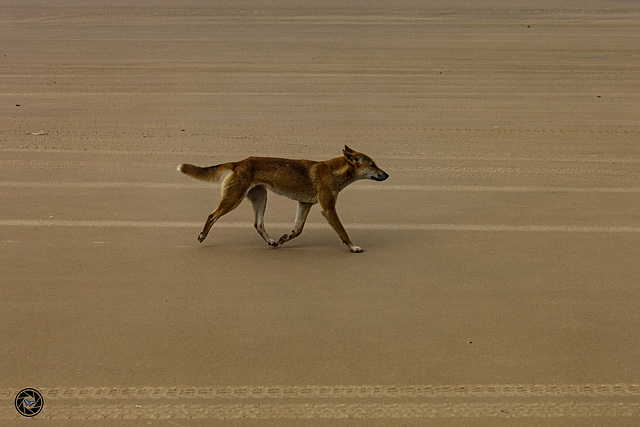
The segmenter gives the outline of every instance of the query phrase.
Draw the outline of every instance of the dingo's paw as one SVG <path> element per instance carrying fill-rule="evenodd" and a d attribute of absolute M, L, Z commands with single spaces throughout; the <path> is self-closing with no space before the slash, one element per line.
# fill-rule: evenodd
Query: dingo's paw
<path fill-rule="evenodd" d="M 352 253 L 359 253 L 363 252 L 363 249 L 361 247 L 354 245 L 350 245 L 349 248 Z"/>
<path fill-rule="evenodd" d="M 286 242 L 290 240 L 291 236 L 287 234 L 283 234 L 285 235 L 281 236 L 278 242 L 279 245 L 281 245 Z"/>
<path fill-rule="evenodd" d="M 204 241 L 207 235 L 203 232 L 201 232 L 198 237 L 198 240 L 200 243 Z"/>
<path fill-rule="evenodd" d="M 274 241 L 276 240 L 271 239 L 267 241 L 268 245 L 274 247 L 274 248 L 278 246 L 281 243 L 279 242 Z"/>

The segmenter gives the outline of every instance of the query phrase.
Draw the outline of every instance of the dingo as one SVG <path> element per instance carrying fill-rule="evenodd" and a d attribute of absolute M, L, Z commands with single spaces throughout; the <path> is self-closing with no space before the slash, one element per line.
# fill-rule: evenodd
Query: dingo
<path fill-rule="evenodd" d="M 222 198 L 216 210 L 208 216 L 202 232 L 198 236 L 198 242 L 204 241 L 214 223 L 221 217 L 236 208 L 246 196 L 251 201 L 255 214 L 254 226 L 258 232 L 269 245 L 276 247 L 300 235 L 311 207 L 318 202 L 325 218 L 353 253 L 362 252 L 362 248 L 353 244 L 338 217 L 336 210 L 337 194 L 348 185 L 359 179 L 386 180 L 389 175 L 378 167 L 372 159 L 365 154 L 354 151 L 345 145 L 343 152 L 344 156 L 325 161 L 296 160 L 275 158 L 251 157 L 244 160 L 207 167 L 200 167 L 189 164 L 182 164 L 177 167 L 179 171 L 196 179 L 210 181 L 219 181 L 224 172 L 231 172 L 222 183 Z M 263 219 L 267 198 L 266 189 L 298 201 L 298 205 L 294 228 L 291 234 L 285 234 L 277 241 L 269 237 L 264 227 Z"/>

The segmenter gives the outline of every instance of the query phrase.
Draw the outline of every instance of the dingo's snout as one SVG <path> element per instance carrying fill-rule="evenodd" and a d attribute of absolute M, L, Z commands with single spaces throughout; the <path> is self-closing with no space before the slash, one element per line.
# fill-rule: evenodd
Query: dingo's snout
<path fill-rule="evenodd" d="M 382 181 L 386 180 L 389 176 L 390 175 L 383 171 L 379 171 L 381 172 L 377 174 L 373 176 L 372 175 L 372 179 L 378 181 Z"/>

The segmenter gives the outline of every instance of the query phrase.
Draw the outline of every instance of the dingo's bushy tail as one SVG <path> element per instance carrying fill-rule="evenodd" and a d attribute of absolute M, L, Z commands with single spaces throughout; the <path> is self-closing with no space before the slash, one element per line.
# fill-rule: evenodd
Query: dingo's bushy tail
<path fill-rule="evenodd" d="M 199 180 L 208 181 L 219 182 L 222 176 L 226 172 L 230 172 L 234 170 L 236 165 L 235 163 L 226 163 L 224 164 L 206 167 L 201 167 L 190 164 L 180 164 L 177 169 L 179 171 L 191 177 Z"/>

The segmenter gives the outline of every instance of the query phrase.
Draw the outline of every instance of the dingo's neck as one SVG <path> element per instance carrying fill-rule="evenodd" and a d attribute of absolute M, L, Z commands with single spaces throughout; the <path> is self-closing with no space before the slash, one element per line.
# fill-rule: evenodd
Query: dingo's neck
<path fill-rule="evenodd" d="M 353 182 L 357 180 L 354 166 L 347 161 L 345 157 L 338 157 L 325 162 L 334 172 L 334 176 L 341 190 Z"/>

